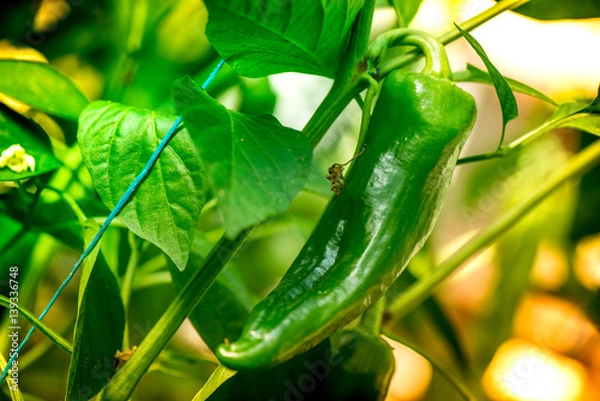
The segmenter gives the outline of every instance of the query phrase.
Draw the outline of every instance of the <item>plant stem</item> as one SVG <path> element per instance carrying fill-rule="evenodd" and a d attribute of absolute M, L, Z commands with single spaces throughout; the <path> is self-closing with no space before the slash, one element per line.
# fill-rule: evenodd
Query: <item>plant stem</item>
<path fill-rule="evenodd" d="M 527 3 L 530 0 L 503 0 L 486 10 L 472 18 L 460 24 L 461 28 L 467 32 L 471 31 L 505 11 L 511 10 Z M 403 55 L 388 61 L 382 64 L 379 69 L 379 74 L 382 78 L 386 76 L 392 71 L 413 63 L 423 56 L 419 50 L 413 50 Z M 447 32 L 437 39 L 445 45 L 446 45 L 456 40 L 461 37 L 460 32 L 454 28 Z"/>
<path fill-rule="evenodd" d="M 379 338 L 381 331 L 383 314 L 385 310 L 386 301 L 386 297 L 381 297 L 377 302 L 365 311 L 361 317 L 360 326 L 370 333 Z"/>
<path fill-rule="evenodd" d="M 128 242 L 131 248 L 131 252 L 121 287 L 121 296 L 126 317 L 128 315 L 132 289 L 135 272 L 140 260 L 140 255 L 138 241 L 134 234 L 130 231 L 128 231 Z M 130 349 L 129 336 L 129 319 L 126 319 L 126 321 L 123 339 L 123 349 L 125 350 Z"/>
<path fill-rule="evenodd" d="M 451 371 L 448 369 L 441 363 L 429 355 L 422 349 L 414 344 L 404 339 L 399 337 L 395 334 L 390 332 L 384 331 L 384 334 L 388 337 L 402 344 L 411 349 L 429 362 L 435 370 L 439 372 L 457 391 L 462 396 L 468 401 L 477 401 L 473 394 L 469 391 L 468 386 Z"/>
<path fill-rule="evenodd" d="M 338 84 L 337 80 L 303 130 L 303 132 L 308 138 L 313 149 L 316 147 L 333 123 L 344 110 L 349 103 L 363 90 L 368 87 L 368 79 L 363 78 L 343 84 Z"/>
<path fill-rule="evenodd" d="M 131 395 L 136 386 L 158 355 L 170 340 L 183 322 L 196 306 L 231 257 L 246 238 L 253 227 L 245 230 L 232 240 L 222 237 L 204 261 L 202 266 L 196 275 L 192 277 L 182 289 L 155 325 L 150 331 L 130 360 L 119 370 L 106 387 L 102 397 L 102 401 L 126 401 Z"/>
<path fill-rule="evenodd" d="M 368 44 L 376 0 L 367 0 L 358 14 L 350 38 L 348 48 L 340 61 L 340 67 L 332 87 L 305 127 L 303 131 L 309 140 L 312 147 L 315 148 L 333 123 L 356 96 L 369 86 L 369 82 L 365 75 L 367 68 L 365 55 Z"/>
<path fill-rule="evenodd" d="M 508 211 L 493 222 L 490 226 L 483 230 L 439 266 L 436 270 L 413 285 L 392 303 L 389 309 L 394 319 L 399 319 L 420 304 L 432 294 L 437 286 L 458 269 L 461 265 L 486 248 L 530 212 L 558 188 L 571 179 L 581 176 L 600 163 L 600 139 L 574 157 L 565 170 L 545 183 L 526 201 Z"/>
<path fill-rule="evenodd" d="M 555 129 L 577 120 L 598 116 L 585 113 L 577 113 L 560 119 L 544 123 L 544 124 L 523 135 L 519 138 L 507 145 L 500 148 L 495 151 L 459 159 L 457 163 L 458 165 L 505 157 L 509 156 L 525 146 L 536 140 L 543 135 Z"/>

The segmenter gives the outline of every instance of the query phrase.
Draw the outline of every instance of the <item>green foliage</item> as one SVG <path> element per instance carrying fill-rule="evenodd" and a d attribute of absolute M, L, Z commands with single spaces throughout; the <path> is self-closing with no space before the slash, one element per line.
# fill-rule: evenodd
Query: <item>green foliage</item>
<path fill-rule="evenodd" d="M 407 27 L 416 15 L 423 0 L 389 0 L 395 10 L 398 21 L 398 25 L 402 27 Z"/>
<path fill-rule="evenodd" d="M 131 231 L 162 249 L 180 269 L 184 268 L 189 257 L 195 226 L 205 202 L 206 181 L 201 169 L 198 154 L 187 131 L 183 128 L 171 142 L 153 169 L 154 173 L 148 178 L 122 213 L 121 218 Z M 94 102 L 85 109 L 80 119 L 78 138 L 83 156 L 97 191 L 109 209 L 113 208 L 130 184 L 143 168 L 151 155 L 176 118 L 170 115 L 108 102 Z"/>
<path fill-rule="evenodd" d="M 519 113 L 516 99 L 508 82 L 495 66 L 491 62 L 482 46 L 479 43 L 472 35 L 465 31 L 457 25 L 455 25 L 461 34 L 468 42 L 485 64 L 492 82 L 494 86 L 499 99 L 502 113 L 502 118 L 503 124 L 502 129 L 502 133 L 500 141 L 500 147 L 503 143 L 505 134 L 506 126 L 511 120 L 517 119 Z"/>
<path fill-rule="evenodd" d="M 125 317 L 118 284 L 116 278 L 104 260 L 97 248 L 84 262 L 80 284 L 77 320 L 74 333 L 73 352 L 68 378 L 67 401 L 83 401 L 88 400 L 98 393 L 112 376 L 117 368 L 113 357 L 122 346 Z M 87 244 L 91 240 L 99 228 L 97 224 L 87 221 L 84 234 Z"/>
<path fill-rule="evenodd" d="M 69 80 L 47 64 L 14 60 L 0 60 L 0 93 L 8 95 L 24 103 L 47 113 L 72 120 L 76 120 L 88 101 L 74 85 Z"/>
<path fill-rule="evenodd" d="M 541 243 L 550 237 L 573 260 L 573 249 L 583 237 L 598 233 L 600 143 L 599 97 L 591 102 L 574 97 L 561 103 L 522 82 L 502 76 L 479 43 L 467 32 L 521 3 L 515 11 L 537 19 L 600 18 L 598 1 L 506 0 L 462 23 L 460 31 L 483 61 L 487 72 L 471 65 L 451 76 L 453 81 L 494 85 L 501 106 L 503 128 L 519 114 L 513 91 L 544 102 L 550 116 L 536 126 L 527 120 L 510 126 L 531 130 L 490 153 L 461 159 L 463 163 L 500 158 L 463 169 L 453 178 L 456 202 L 447 206 L 448 222 L 417 256 L 385 295 L 390 305 L 377 304 L 349 325 L 344 321 L 323 341 L 303 337 L 291 342 L 300 354 L 273 367 L 233 371 L 217 363 L 213 355 L 221 344 L 237 341 L 255 304 L 275 284 L 308 236 L 327 201 L 347 216 L 348 234 L 340 240 L 333 231 L 342 220 L 333 218 L 310 245 L 323 250 L 323 259 L 348 260 L 385 213 L 398 207 L 389 195 L 369 199 L 378 181 L 349 199 L 332 194 L 325 176 L 328 166 L 350 160 L 358 133 L 355 108 L 334 130 L 329 128 L 355 98 L 362 109 L 363 128 L 370 126 L 370 102 L 384 79 L 413 70 L 422 56 L 418 51 L 390 54 L 380 64 L 366 53 L 375 6 L 394 6 L 399 26 L 409 26 L 419 10 L 422 0 L 172 0 L 120 2 L 41 2 L 0 4 L 0 99 L 12 98 L 26 107 L 0 104 L 0 152 L 18 143 L 35 162 L 35 168 L 19 172 L 0 167 L 0 291 L 6 295 L 12 266 L 19 266 L 19 301 L 13 307 L 11 299 L 0 294 L 0 305 L 20 311 L 23 325 L 33 324 L 39 333 L 20 355 L 23 392 L 3 386 L 0 399 L 49 399 L 118 401 L 156 399 L 233 400 L 325 399 L 334 400 L 384 400 L 396 361 L 380 332 L 408 346 L 431 362 L 435 372 L 426 399 L 475 399 L 483 371 L 501 343 L 512 336 L 514 316 L 523 298 L 536 288 L 530 275 Z M 494 242 L 498 281 L 478 317 L 447 307 L 445 298 L 432 298 L 433 291 L 468 260 Z M 46 320 L 32 314 L 64 278 L 72 262 L 92 239 L 176 120 L 181 113 L 183 123 L 137 191 L 75 277 L 80 286 L 68 285 Z M 297 72 L 331 78 L 318 85 L 331 85 L 329 92 L 313 91 L 300 100 L 314 112 L 302 131 L 286 127 L 274 117 L 280 106 L 271 73 Z M 451 173 L 447 168 L 392 177 L 391 159 L 378 158 L 378 168 L 363 167 L 376 144 L 368 143 L 364 154 L 344 170 L 347 186 L 377 172 L 391 193 L 405 186 L 416 206 L 426 203 L 416 191 Z M 388 145 L 414 161 L 439 160 L 425 140 L 406 149 L 399 145 L 398 130 L 412 121 L 393 122 L 408 109 L 381 95 L 386 112 L 378 119 Z M 413 232 L 426 228 L 431 212 L 402 216 L 360 260 L 373 260 L 377 251 L 394 258 L 406 241 L 389 241 L 416 220 Z M 365 272 L 327 278 L 329 285 L 310 295 L 318 307 L 333 313 L 321 328 L 343 314 L 342 295 L 350 291 L 347 281 Z M 599 319 L 598 294 L 570 278 L 552 294 L 575 301 L 597 326 Z M 484 227 L 456 253 L 440 263 L 440 244 L 466 223 Z M 10 322 L 5 312 L 0 323 L 0 365 L 10 350 Z M 357 283 L 357 298 L 392 285 L 391 278 Z M 118 369 L 114 355 L 131 343 L 140 348 Z M 206 80 L 222 57 L 228 62 L 206 91 L 195 85 Z M 438 37 L 444 46 L 462 36 L 454 29 Z M 551 195 L 558 187 L 592 169 L 582 180 Z M 561 143 L 550 139 L 554 128 L 566 128 Z M 187 318 L 205 344 L 190 330 L 179 328 Z M 433 116 L 440 117 L 450 96 L 445 96 Z M 33 52 L 51 63 L 26 61 Z M 361 207 L 375 217 L 359 222 Z M 429 62 L 439 61 L 437 52 L 425 52 Z M 325 137 L 314 164 L 312 150 Z M 407 185 L 420 173 L 423 185 Z M 311 277 L 299 283 L 302 289 L 312 286 Z M 317 259 L 305 262 L 308 267 L 320 267 Z M 280 302 L 268 310 L 284 312 Z M 467 207 L 467 218 L 455 217 Z M 381 41 L 383 54 L 390 43 Z"/>
<path fill-rule="evenodd" d="M 573 1 L 551 0 L 532 0 L 514 11 L 533 18 L 545 20 L 568 19 L 581 19 L 596 18 L 600 17 L 600 3 L 596 0 L 581 0 Z"/>
<path fill-rule="evenodd" d="M 472 82 L 490 84 L 494 84 L 492 77 L 489 73 L 478 68 L 468 63 L 466 71 L 462 71 L 453 73 L 453 80 L 457 82 Z M 509 86 L 512 91 L 524 94 L 546 102 L 552 105 L 558 105 L 555 101 L 534 88 L 510 78 L 504 77 Z"/>
<path fill-rule="evenodd" d="M 14 181 L 39 176 L 57 169 L 62 164 L 54 156 L 50 142 L 48 138 L 35 123 L 0 105 L 0 151 L 3 151 L 13 145 L 18 144 L 30 155 L 35 159 L 35 169 L 21 172 L 16 172 L 6 168 L 0 169 L 0 181 Z"/>
<path fill-rule="evenodd" d="M 248 116 L 227 109 L 198 88 L 190 78 L 185 78 L 175 83 L 174 98 L 176 107 L 181 114 L 196 146 L 223 215 L 226 232 L 232 238 L 242 230 L 287 209 L 291 201 L 306 183 L 312 160 L 312 153 L 305 137 L 299 132 L 283 126 L 273 116 Z"/>
<path fill-rule="evenodd" d="M 225 0 L 206 0 L 206 4 L 210 17 L 206 35 L 219 53 L 239 74 L 250 77 L 259 77 L 282 72 L 292 71 L 334 77 L 339 67 L 338 61 L 346 48 L 349 33 L 355 18 L 365 0 L 342 0 L 338 1 L 320 0 L 307 1 L 303 0 L 270 0 L 257 2 Z M 253 38 L 250 40 L 240 40 L 240 38 Z"/>

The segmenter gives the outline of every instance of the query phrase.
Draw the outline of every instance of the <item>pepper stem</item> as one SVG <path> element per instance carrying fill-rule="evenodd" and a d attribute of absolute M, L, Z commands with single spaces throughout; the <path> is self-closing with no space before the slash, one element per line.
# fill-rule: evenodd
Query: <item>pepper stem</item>
<path fill-rule="evenodd" d="M 380 60 L 382 59 L 389 48 L 404 45 L 411 45 L 417 47 L 423 52 L 426 62 L 422 72 L 427 73 L 432 73 L 440 77 L 450 79 L 452 74 L 444 46 L 438 39 L 425 32 L 408 28 L 400 28 L 386 32 L 378 37 L 369 47 L 368 52 L 368 58 L 372 64 L 378 65 Z"/>

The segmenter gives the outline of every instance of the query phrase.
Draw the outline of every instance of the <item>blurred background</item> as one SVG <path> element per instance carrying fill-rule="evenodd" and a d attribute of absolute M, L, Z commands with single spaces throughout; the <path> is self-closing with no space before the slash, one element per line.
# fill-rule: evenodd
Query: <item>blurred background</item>
<path fill-rule="evenodd" d="M 470 382 L 486 399 L 502 401 L 591 401 L 600 399 L 600 296 L 600 169 L 595 169 L 578 182 L 563 187 L 489 249 L 472 260 L 438 290 L 436 298 L 468 358 L 463 364 L 449 350 L 448 339 L 436 329 L 436 320 L 419 308 L 393 324 L 390 332 L 415 344 Z M 200 84 L 218 60 L 203 33 L 209 15 L 200 0 L 128 1 L 57 0 L 9 1 L 0 3 L 0 57 L 48 62 L 72 80 L 90 100 L 107 99 L 142 108 L 174 112 L 170 98 L 172 81 L 188 73 Z M 495 218 L 526 198 L 538 185 L 563 167 L 571 155 L 594 140 L 593 136 L 570 129 L 560 129 L 510 158 L 461 166 L 457 169 L 449 197 L 432 239 L 408 269 L 416 277 L 426 274 Z M 507 12 L 473 32 L 503 75 L 527 83 L 559 102 L 594 99 L 600 80 L 600 25 L 598 20 L 544 22 Z M 352 104 L 318 147 L 311 181 L 287 212 L 257 228 L 232 263 L 253 297 L 257 299 L 272 289 L 309 236 L 331 194 L 324 175 L 331 164 L 348 160 L 354 151 L 360 116 L 359 107 Z M 0 265 L 22 267 L 21 302 L 38 315 L 80 254 L 64 237 L 78 222 L 71 212 L 60 212 L 60 225 L 31 232 L 16 245 L 9 241 L 19 229 L 13 210 L 0 210 Z M 332 84 L 328 79 L 289 73 L 258 79 L 242 78 L 226 67 L 208 91 L 229 107 L 251 114 L 274 113 L 284 125 L 302 129 Z M 217 364 L 191 326 L 186 323 L 143 381 L 135 400 L 190 400 Z M 55 153 L 65 164 L 54 179 L 79 202 L 89 215 L 105 216 L 107 211 L 99 204 L 77 148 L 64 145 L 65 131 L 77 129 L 1 95 L 0 101 L 37 122 L 52 137 Z M 412 350 L 390 339 L 397 361 L 388 401 L 461 400 L 441 372 Z M 28 400 L 58 400 L 64 397 L 69 358 L 36 334 L 21 359 L 20 385 Z M 129 311 L 131 344 L 138 344 L 162 313 L 174 294 L 164 257 L 148 259 L 137 275 Z M 439 35 L 491 6 L 492 0 L 425 0 L 411 26 Z M 460 84 L 477 98 L 479 119 L 462 156 L 495 150 L 501 134 L 501 113 L 493 87 L 479 84 Z M 555 108 L 533 98 L 517 94 L 520 117 L 508 125 L 507 142 L 522 135 L 551 116 Z M 74 280 L 45 321 L 69 339 L 76 314 L 77 284 Z M 453 71 L 464 71 L 467 63 L 485 68 L 473 50 L 462 40 L 447 46 Z M 203 211 L 198 237 L 212 243 L 221 235 L 221 218 L 214 207 Z M 383 1 L 375 16 L 373 36 L 396 26 L 394 10 Z M 126 234 L 118 224 L 110 229 L 102 246 L 120 246 Z M 0 336 L 0 351 L 5 355 L 9 345 L 5 336 Z M 13 190 L 8 183 L 0 183 L 0 194 Z"/>

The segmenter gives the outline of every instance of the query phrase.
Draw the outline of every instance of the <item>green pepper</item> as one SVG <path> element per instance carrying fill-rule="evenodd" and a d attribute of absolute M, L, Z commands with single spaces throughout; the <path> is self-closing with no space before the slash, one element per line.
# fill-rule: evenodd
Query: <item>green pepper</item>
<path fill-rule="evenodd" d="M 475 99 L 448 79 L 449 69 L 443 46 L 428 35 L 405 32 L 385 39 L 387 43 L 400 41 L 421 46 L 426 54 L 427 64 L 423 72 L 393 71 L 384 81 L 365 136 L 366 150 L 354 163 L 339 194 L 330 202 L 311 236 L 277 287 L 255 307 L 247 321 L 241 336 L 236 342 L 219 346 L 217 356 L 223 364 L 234 369 L 256 368 L 274 365 L 312 347 L 356 318 L 380 298 L 396 279 L 429 236 L 441 209 L 459 153 L 474 123 L 476 112 Z M 374 59 L 382 53 L 381 46 L 377 44 Z"/>

